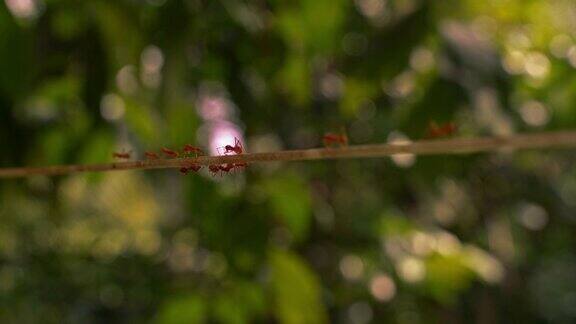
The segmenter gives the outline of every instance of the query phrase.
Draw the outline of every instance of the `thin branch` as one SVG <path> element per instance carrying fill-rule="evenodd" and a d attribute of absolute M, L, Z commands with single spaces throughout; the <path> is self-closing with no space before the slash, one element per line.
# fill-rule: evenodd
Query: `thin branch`
<path fill-rule="evenodd" d="M 327 148 L 283 151 L 264 153 L 253 153 L 238 155 L 214 156 L 204 156 L 196 158 L 185 158 L 121 162 L 102 164 L 78 165 L 69 165 L 38 167 L 4 168 L 0 170 L 0 178 L 10 178 L 37 175 L 52 176 L 83 172 L 97 172 L 121 170 L 136 170 L 174 168 L 179 168 L 187 164 L 193 163 L 204 165 L 247 162 L 247 163 L 278 161 L 294 161 L 359 158 L 380 158 L 396 154 L 405 153 L 420 155 L 447 154 L 462 154 L 501 150 L 524 149 L 571 148 L 576 147 L 576 131 L 564 131 L 560 132 L 548 132 L 516 135 L 503 137 L 465 138 L 429 140 L 423 140 L 407 144 L 389 144 L 357 145 L 340 148 Z"/>

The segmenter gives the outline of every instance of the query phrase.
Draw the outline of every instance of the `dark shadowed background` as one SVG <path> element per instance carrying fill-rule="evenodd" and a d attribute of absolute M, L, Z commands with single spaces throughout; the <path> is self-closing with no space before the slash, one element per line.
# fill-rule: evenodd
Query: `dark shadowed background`
<path fill-rule="evenodd" d="M 234 174 L 212 177 L 202 170 L 199 175 L 182 176 L 175 170 L 117 172 L 0 181 L 0 322 L 5 323 L 435 323 L 574 323 L 576 314 L 576 152 L 545 150 L 452 156 L 417 157 L 407 154 L 378 159 L 257 164 Z M 572 0 L 440 0 L 0 0 L 0 167 L 112 162 L 111 152 L 126 150 L 139 159 L 144 151 L 195 143 L 216 155 L 217 148 L 240 139 L 248 152 L 318 147 L 323 133 L 346 127 L 352 144 L 421 140 L 430 121 L 457 123 L 459 137 L 486 136 L 574 128 L 576 124 L 576 3 Z"/>

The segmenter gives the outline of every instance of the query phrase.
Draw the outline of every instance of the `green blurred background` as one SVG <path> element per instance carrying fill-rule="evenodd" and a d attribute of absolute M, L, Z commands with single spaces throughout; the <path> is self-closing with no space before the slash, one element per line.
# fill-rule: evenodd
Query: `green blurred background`
<path fill-rule="evenodd" d="M 437 157 L 395 156 L 391 159 L 377 159 L 258 164 L 233 175 L 212 177 L 206 174 L 183 176 L 172 170 L 102 173 L 0 181 L 0 322 L 5 323 L 468 323 L 575 323 L 576 317 L 576 153 L 568 151 L 507 152 Z M 113 151 L 130 150 L 139 158 L 144 151 L 195 143 L 211 150 L 240 138 L 249 152 L 318 147 L 323 133 L 346 126 L 352 143 L 403 142 L 422 138 L 429 120 L 457 122 L 460 137 L 483 136 L 575 128 L 576 122 L 576 3 L 572 0 L 245 0 L 1 0 L 0 5 L 0 167 L 109 162 Z"/>

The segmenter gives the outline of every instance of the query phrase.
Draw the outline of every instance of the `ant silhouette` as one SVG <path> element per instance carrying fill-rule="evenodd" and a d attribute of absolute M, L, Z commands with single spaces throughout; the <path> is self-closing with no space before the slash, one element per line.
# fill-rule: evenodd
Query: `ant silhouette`
<path fill-rule="evenodd" d="M 130 159 L 132 151 L 127 152 L 123 151 L 121 152 L 113 152 L 112 156 L 114 157 L 112 158 L 123 159 Z"/>
<path fill-rule="evenodd" d="M 211 171 L 212 175 L 213 176 L 214 176 L 220 172 L 220 166 L 218 165 L 209 165 L 208 168 L 210 173 Z"/>
<path fill-rule="evenodd" d="M 190 163 L 192 164 L 185 165 L 181 167 L 179 171 L 184 175 L 187 175 L 190 171 L 197 172 L 202 168 L 202 166 L 198 164 L 194 163 Z"/>
<path fill-rule="evenodd" d="M 167 157 L 172 158 L 177 158 L 179 156 L 178 152 L 175 151 L 164 147 L 160 149 Z"/>
<path fill-rule="evenodd" d="M 228 173 L 232 170 L 234 169 L 235 165 L 232 163 L 227 163 L 227 164 L 219 166 L 220 171 Z"/>
<path fill-rule="evenodd" d="M 445 137 L 453 135 L 457 130 L 457 125 L 453 122 L 447 122 L 443 124 L 438 125 L 435 121 L 431 121 L 428 126 L 426 133 L 425 138 L 434 138 Z"/>
<path fill-rule="evenodd" d="M 236 137 L 234 137 L 235 142 L 234 145 L 235 146 L 230 145 L 226 145 L 222 148 L 224 149 L 224 155 L 228 155 L 229 153 L 233 153 L 237 155 L 242 154 L 243 152 L 243 146 L 240 140 Z M 221 148 L 218 148 L 218 152 L 220 153 L 220 149 L 223 147 L 219 147 Z"/>
<path fill-rule="evenodd" d="M 146 158 L 150 160 L 154 160 L 159 159 L 159 155 L 156 153 L 148 151 L 147 151 L 144 153 Z"/>
<path fill-rule="evenodd" d="M 327 133 L 322 137 L 322 141 L 323 141 L 325 147 L 330 147 L 334 145 L 343 146 L 347 146 L 348 144 L 348 137 L 343 127 L 340 133 Z"/>
<path fill-rule="evenodd" d="M 236 168 L 245 168 L 249 165 L 248 164 L 247 162 L 242 162 L 238 163 L 235 163 L 234 166 Z"/>
<path fill-rule="evenodd" d="M 195 154 L 195 156 L 197 156 L 205 153 L 203 151 L 198 147 L 194 146 L 190 144 L 185 144 L 183 150 L 184 154 Z"/>

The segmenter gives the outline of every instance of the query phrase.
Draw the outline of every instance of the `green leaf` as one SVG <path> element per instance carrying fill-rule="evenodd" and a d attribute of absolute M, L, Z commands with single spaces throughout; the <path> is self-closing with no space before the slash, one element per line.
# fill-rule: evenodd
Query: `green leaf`
<path fill-rule="evenodd" d="M 124 98 L 126 106 L 126 115 L 125 119 L 127 124 L 130 128 L 147 147 L 156 147 L 165 144 L 166 139 L 161 136 L 160 128 L 157 121 L 155 120 L 151 108 L 147 106 L 129 98 Z"/>
<path fill-rule="evenodd" d="M 249 281 L 239 281 L 233 283 L 232 287 L 225 289 L 219 289 L 219 294 L 213 303 L 215 316 L 218 323 L 228 323 L 233 324 L 252 323 L 257 317 L 262 315 L 266 309 L 266 303 L 262 287 L 258 284 L 253 283 Z"/>
<path fill-rule="evenodd" d="M 34 60 L 34 37 L 31 32 L 17 25 L 16 22 L 5 7 L 4 2 L 0 3 L 0 59 L 0 93 L 3 97 L 14 98 L 20 98 L 25 96 L 29 90 L 32 83 L 32 79 L 36 71 L 35 70 L 37 60 Z"/>
<path fill-rule="evenodd" d="M 294 54 L 289 55 L 283 67 L 279 70 L 277 78 L 277 83 L 281 90 L 282 91 L 287 93 L 291 99 L 293 105 L 300 107 L 305 106 L 310 103 L 312 96 L 311 90 L 312 86 L 311 73 L 308 61 L 305 56 L 293 53 Z"/>
<path fill-rule="evenodd" d="M 298 256 L 290 252 L 277 250 L 272 250 L 269 255 L 272 269 L 272 278 L 271 287 L 275 305 L 276 314 L 280 322 L 284 324 L 297 324 L 304 323 L 308 324 L 323 323 L 327 323 L 328 319 L 324 306 L 321 299 L 321 286 L 317 277 Z"/>
<path fill-rule="evenodd" d="M 156 321 L 156 323 L 163 324 L 183 324 L 204 323 L 206 320 L 206 304 L 200 296 L 194 295 L 187 295 L 185 296 L 175 297 L 165 303 L 159 311 Z"/>
<path fill-rule="evenodd" d="M 350 78 L 345 81 L 345 89 L 344 96 L 340 104 L 340 111 L 345 115 L 349 117 L 356 115 L 359 108 L 374 97 L 378 92 L 378 87 L 372 82 L 367 81 L 359 79 Z"/>
<path fill-rule="evenodd" d="M 69 142 L 65 131 L 60 129 L 51 129 L 50 131 L 46 131 L 43 137 L 39 140 L 38 144 L 40 155 L 37 160 L 31 162 L 31 163 L 40 165 L 45 164 L 50 165 L 61 164 L 65 163 L 66 154 L 70 147 L 70 142 Z"/>
<path fill-rule="evenodd" d="M 88 9 L 92 14 L 100 29 L 107 46 L 114 54 L 109 56 L 114 59 L 113 61 L 118 67 L 135 62 L 139 59 L 140 52 L 142 41 L 141 33 L 139 33 L 137 19 L 134 14 L 134 9 L 124 6 L 119 2 L 94 1 L 92 2 L 87 2 Z"/>
<path fill-rule="evenodd" d="M 215 311 L 215 316 L 218 320 L 219 323 L 237 324 L 241 324 L 248 323 L 248 319 L 247 317 L 246 310 L 241 300 L 236 300 L 234 297 L 236 296 L 230 296 L 225 294 L 219 296 L 214 303 Z"/>
<path fill-rule="evenodd" d="M 114 140 L 110 133 L 103 129 L 101 130 L 95 131 L 92 137 L 88 138 L 86 144 L 82 148 L 78 156 L 78 162 L 84 164 L 97 163 L 101 163 L 107 161 L 112 161 L 112 154 L 114 150 Z"/>
<path fill-rule="evenodd" d="M 180 102 L 180 103 L 171 105 L 167 111 L 168 131 L 170 142 L 178 145 L 182 145 L 185 143 L 193 142 L 196 137 L 196 130 L 198 127 L 198 120 L 193 106 L 189 103 Z"/>
<path fill-rule="evenodd" d="M 447 304 L 451 304 L 455 302 L 459 294 L 467 289 L 472 284 L 472 280 L 476 277 L 466 264 L 462 255 L 451 255 L 445 256 L 436 254 L 426 260 L 426 267 L 427 273 L 425 283 L 427 289 L 431 296 L 441 303 Z"/>
<path fill-rule="evenodd" d="M 303 1 L 289 2 L 290 6 L 283 6 L 278 12 L 277 22 L 278 30 L 287 45 L 292 48 L 301 49 L 305 49 L 307 54 L 326 54 L 332 52 L 338 48 L 342 27 L 345 21 L 345 17 L 346 10 L 349 4 L 347 1 L 335 0 L 316 0 L 314 1 Z"/>
<path fill-rule="evenodd" d="M 310 193 L 306 185 L 301 178 L 294 174 L 283 174 L 270 179 L 265 185 L 267 191 L 269 196 L 272 209 L 274 213 L 288 228 L 292 234 L 295 241 L 299 241 L 303 239 L 308 235 L 311 219 L 311 200 Z"/>
<path fill-rule="evenodd" d="M 380 227 L 380 233 L 385 236 L 403 235 L 411 231 L 414 227 L 410 220 L 406 218 L 394 211 L 388 210 L 383 213 L 382 215 Z"/>

